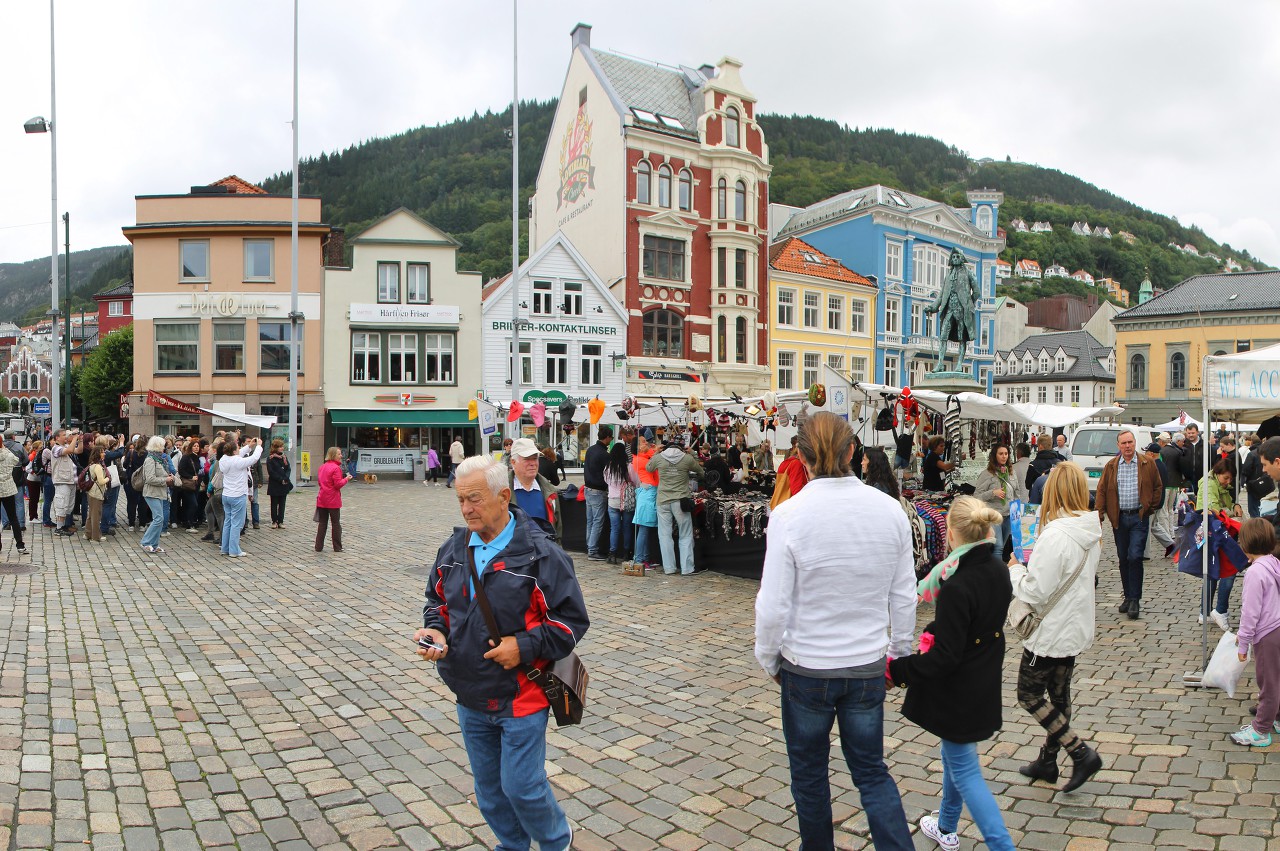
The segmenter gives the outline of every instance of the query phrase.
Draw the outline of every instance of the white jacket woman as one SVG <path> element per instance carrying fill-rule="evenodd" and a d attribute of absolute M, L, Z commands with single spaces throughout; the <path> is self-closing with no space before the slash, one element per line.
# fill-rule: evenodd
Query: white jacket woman
<path fill-rule="evenodd" d="M 1083 562 L 1083 569 L 1031 636 L 1023 642 L 1024 648 L 1039 656 L 1058 658 L 1078 655 L 1091 646 L 1095 627 L 1095 598 L 1094 581 L 1100 558 L 1101 525 L 1097 512 L 1087 511 L 1083 513 L 1058 517 L 1043 527 L 1036 541 L 1029 565 L 1013 564 L 1010 568 L 1014 597 L 1041 610 L 1062 582 L 1066 582 Z"/>

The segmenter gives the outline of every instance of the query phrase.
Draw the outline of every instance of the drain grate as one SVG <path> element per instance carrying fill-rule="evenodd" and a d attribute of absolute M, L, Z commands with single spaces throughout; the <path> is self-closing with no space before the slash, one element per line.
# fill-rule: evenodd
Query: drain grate
<path fill-rule="evenodd" d="M 420 577 L 426 577 L 430 571 L 431 565 L 416 564 L 414 565 L 401 565 L 399 569 L 403 572 L 411 576 Z"/>
<path fill-rule="evenodd" d="M 0 575 L 26 575 L 34 573 L 38 570 L 34 565 L 21 563 L 0 563 Z"/>

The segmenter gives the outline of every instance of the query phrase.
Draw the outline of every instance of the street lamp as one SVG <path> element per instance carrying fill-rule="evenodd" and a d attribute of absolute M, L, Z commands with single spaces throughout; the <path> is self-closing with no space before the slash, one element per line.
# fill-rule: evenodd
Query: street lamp
<path fill-rule="evenodd" d="M 53 120 L 38 116 L 24 123 L 24 131 L 28 134 L 48 133 L 50 137 L 51 161 L 51 249 L 50 264 L 51 308 L 48 313 L 51 323 L 52 350 L 51 355 L 51 408 L 50 435 L 60 423 L 60 348 L 58 336 L 58 220 L 56 135 Z M 53 38 L 51 1 L 51 85 L 52 89 Z M 57 103 L 51 91 L 51 104 Z M 56 104 L 52 108 L 51 115 L 56 114 Z"/>

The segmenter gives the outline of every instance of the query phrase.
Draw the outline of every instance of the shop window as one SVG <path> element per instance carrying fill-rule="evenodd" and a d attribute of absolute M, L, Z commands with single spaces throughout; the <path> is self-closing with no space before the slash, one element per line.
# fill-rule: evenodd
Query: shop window
<path fill-rule="evenodd" d="M 416 383 L 418 371 L 418 334 L 388 333 L 388 363 L 390 384 L 409 384 Z"/>
<path fill-rule="evenodd" d="M 290 372 L 291 324 L 287 322 L 265 322 L 259 319 L 258 324 L 259 348 L 259 372 Z M 297 353 L 298 371 L 302 371 L 303 324 L 299 323 L 297 327 Z"/>
<path fill-rule="evenodd" d="M 648 356 L 665 356 L 682 357 L 684 353 L 683 346 L 683 318 L 672 310 L 658 309 L 644 314 L 642 322 L 642 335 L 643 355 Z"/>
<path fill-rule="evenodd" d="M 245 325 L 241 322 L 213 322 L 214 369 L 215 373 L 245 373 Z"/>
<path fill-rule="evenodd" d="M 156 359 L 156 373 L 199 372 L 199 322 L 179 322 L 175 323 L 155 322 L 154 326 Z"/>
<path fill-rule="evenodd" d="M 400 270 L 399 263 L 393 262 L 379 262 L 377 266 L 378 291 L 377 296 L 378 303 L 400 303 Z"/>
<path fill-rule="evenodd" d="M 455 369 L 456 335 L 449 333 L 423 334 L 424 353 L 423 383 L 433 384 L 456 384 Z M 524 349 L 522 344 L 522 355 Z"/>
<path fill-rule="evenodd" d="M 351 379 L 353 383 L 381 383 L 381 334 L 377 332 L 352 332 L 352 364 Z"/>
<path fill-rule="evenodd" d="M 407 278 L 407 302 L 413 304 L 430 304 L 430 264 L 410 262 L 406 266 Z"/>

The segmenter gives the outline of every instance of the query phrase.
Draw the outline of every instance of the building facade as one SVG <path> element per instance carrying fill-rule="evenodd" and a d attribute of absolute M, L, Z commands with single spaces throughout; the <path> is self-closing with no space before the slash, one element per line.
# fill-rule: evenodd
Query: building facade
<path fill-rule="evenodd" d="M 104 291 L 93 296 L 98 305 L 97 318 L 98 335 L 100 339 L 113 331 L 131 324 L 133 320 L 133 285 L 130 281 Z"/>
<path fill-rule="evenodd" d="M 758 393 L 769 386 L 767 356 L 767 228 L 769 153 L 756 120 L 756 99 L 742 82 L 739 62 L 731 58 L 697 68 L 666 66 L 592 49 L 589 26 L 579 24 L 572 33 L 572 54 L 531 206 L 530 246 L 535 251 L 561 231 L 571 239 L 589 265 L 627 311 L 626 378 L 628 393 L 651 397 Z M 735 333 L 723 353 L 712 350 L 720 326 L 736 329 L 746 324 L 745 339 Z"/>
<path fill-rule="evenodd" d="M 790 238 L 774 244 L 770 251 L 770 303 L 771 307 L 770 360 L 774 367 L 772 388 L 776 391 L 804 390 L 821 380 L 823 363 L 854 381 L 871 380 L 874 367 L 874 327 L 878 290 L 872 281 L 854 272 L 800 239 Z M 725 344 L 724 338 L 717 338 L 717 347 Z"/>
<path fill-rule="evenodd" d="M 467 405 L 481 388 L 481 279 L 478 272 L 457 272 L 458 242 L 403 207 L 381 219 L 352 240 L 352 267 L 328 267 L 324 274 L 324 323 L 323 386 L 328 418 L 326 444 L 356 450 L 358 472 L 413 473 L 430 446 L 443 456 L 455 435 L 461 436 L 470 455 L 479 449 L 475 421 L 468 420 Z"/>
<path fill-rule="evenodd" d="M 1137 424 L 1157 424 L 1171 420 L 1181 409 L 1193 412 L 1201 407 L 1203 357 L 1253 350 L 1280 342 L 1280 271 L 1196 275 L 1141 304 L 1117 314 L 1112 321 L 1116 328 L 1118 375 L 1117 400 L 1127 407 L 1126 419 Z"/>
<path fill-rule="evenodd" d="M 1104 345 L 1086 331 L 1036 333 L 1009 349 L 996 352 L 993 396 L 1001 401 L 1087 407 L 1098 407 L 1111 404 L 1115 399 L 1115 350 Z"/>
<path fill-rule="evenodd" d="M 29 346 L 19 345 L 15 349 L 9 362 L 0 373 L 0 387 L 9 404 L 9 412 L 34 416 L 34 404 L 50 404 L 53 393 L 49 360 L 38 357 Z M 64 412 L 68 418 L 73 412 Z"/>
<path fill-rule="evenodd" d="M 778 233 L 781 238 L 797 236 L 852 269 L 875 277 L 880 291 L 877 303 L 875 381 L 891 385 L 915 384 L 934 368 L 938 351 L 937 317 L 926 315 L 925 310 L 936 299 L 948 267 L 950 251 L 960 249 L 980 284 L 981 297 L 976 312 L 978 339 L 968 348 L 966 368 L 986 389 L 990 390 L 997 258 L 1005 243 L 997 234 L 998 213 L 1003 193 L 977 190 L 968 193 L 969 209 L 961 209 L 877 184 L 841 194 L 793 213 Z M 948 346 L 953 359 L 957 345 Z"/>
<path fill-rule="evenodd" d="M 137 196 L 135 224 L 122 229 L 134 248 L 134 382 L 129 398 L 131 432 L 199 434 L 240 427 L 233 417 L 238 414 L 276 416 L 279 422 L 273 434 L 287 435 L 291 350 L 296 345 L 299 357 L 299 418 L 302 425 L 301 447 L 317 461 L 323 457 L 324 405 L 321 393 L 321 301 L 323 245 L 331 229 L 320 222 L 320 198 L 309 196 L 300 199 L 297 338 L 294 342 L 291 316 L 291 197 L 269 193 L 234 176 L 183 195 Z M 205 411 L 196 413 L 146 404 L 149 389 Z M 212 409 L 231 416 L 214 416 Z"/>

